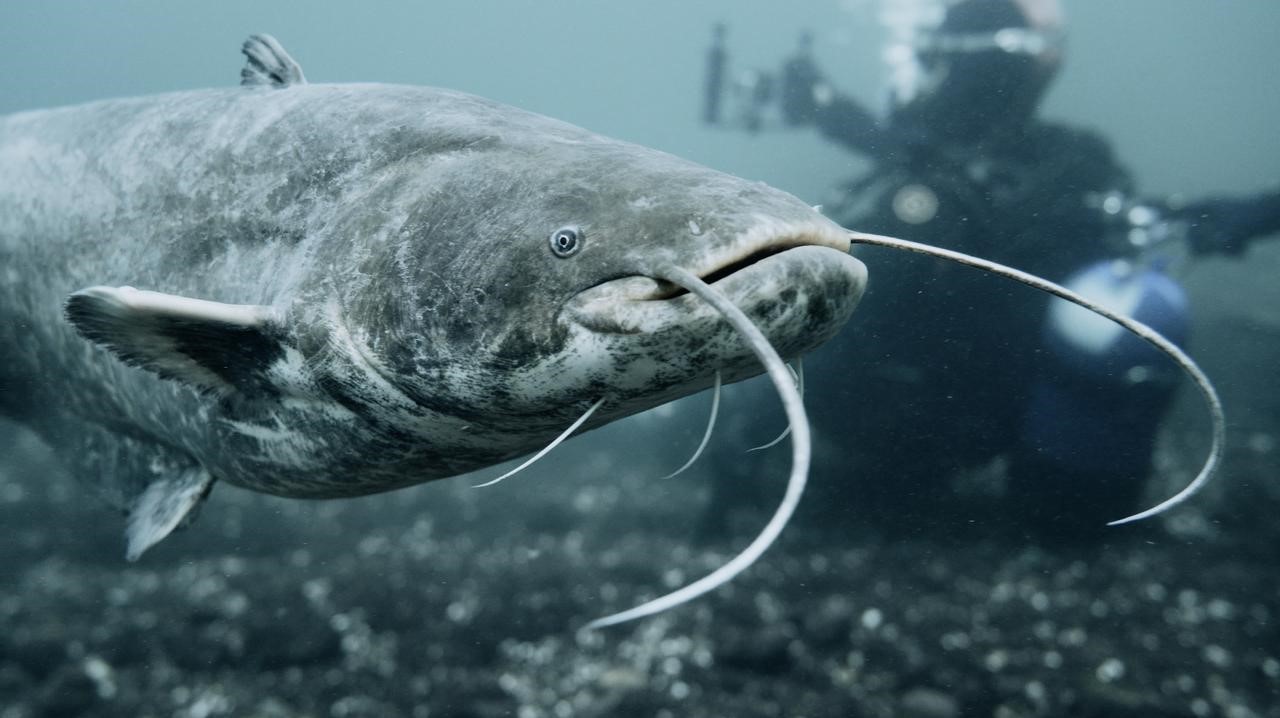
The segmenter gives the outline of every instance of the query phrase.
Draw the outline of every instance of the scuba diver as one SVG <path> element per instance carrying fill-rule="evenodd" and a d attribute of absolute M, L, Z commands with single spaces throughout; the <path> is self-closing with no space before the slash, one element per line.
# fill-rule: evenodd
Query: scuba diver
<path fill-rule="evenodd" d="M 820 390 L 805 396 L 816 439 L 806 523 L 842 528 L 870 523 L 878 530 L 922 531 L 933 525 L 952 533 L 963 524 L 1007 528 L 1048 541 L 1100 542 L 1111 535 L 1103 523 L 1138 509 L 1152 465 L 1157 429 L 1179 382 L 1177 371 L 1145 343 L 1111 324 L 971 269 L 879 249 L 858 249 L 873 275 L 856 316 L 839 336 L 804 360 L 804 372 Z M 755 130 L 774 124 L 816 128 L 825 138 L 872 161 L 872 171 L 843 187 L 840 199 L 823 210 L 844 226 L 960 250 L 1046 277 L 1127 313 L 1183 345 L 1188 337 L 1187 300 L 1156 248 L 1187 247 L 1192 254 L 1242 254 L 1252 239 L 1280 230 L 1280 191 L 1246 198 L 1218 198 L 1182 205 L 1137 199 L 1133 180 L 1104 139 L 1091 132 L 1041 120 L 1036 111 L 1063 58 L 1063 16 L 1054 0 L 959 0 L 889 53 L 894 84 L 887 116 L 881 119 L 835 88 L 813 62 L 808 36 L 775 77 L 756 73 L 746 85 L 741 111 L 726 119 L 724 28 L 718 27 L 708 63 L 706 122 Z M 713 450 L 714 478 L 704 534 L 722 536 L 735 508 L 768 505 L 759 457 L 723 441 Z M 760 430 L 739 417 L 725 434 L 754 436 Z"/>

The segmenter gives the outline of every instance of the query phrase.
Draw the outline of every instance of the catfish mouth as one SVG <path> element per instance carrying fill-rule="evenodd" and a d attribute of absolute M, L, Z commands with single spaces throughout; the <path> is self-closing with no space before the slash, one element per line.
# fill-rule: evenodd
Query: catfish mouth
<path fill-rule="evenodd" d="M 818 268 L 815 273 L 847 274 L 861 270 L 861 263 L 849 254 L 850 241 L 846 232 L 828 223 L 811 222 L 796 226 L 766 226 L 745 232 L 727 245 L 707 248 L 692 258 L 685 268 L 704 282 L 720 289 L 732 299 L 762 284 L 771 276 L 785 274 L 788 264 L 807 264 Z M 579 324 L 595 332 L 618 334 L 633 334 L 656 330 L 696 314 L 716 312 L 689 295 L 688 290 L 671 282 L 644 275 L 632 275 L 606 281 L 586 289 L 571 299 L 567 306 L 570 316 Z"/>
<path fill-rule="evenodd" d="M 766 261 L 773 257 L 793 249 L 799 246 L 815 246 L 807 244 L 800 244 L 786 245 L 781 244 L 765 247 L 753 253 L 743 257 L 707 274 L 699 275 L 699 279 L 710 285 L 714 285 L 718 282 L 752 266 Z M 660 281 L 658 290 L 655 295 L 643 301 L 663 301 L 676 298 L 688 294 L 688 290 L 684 288 L 665 281 Z"/>

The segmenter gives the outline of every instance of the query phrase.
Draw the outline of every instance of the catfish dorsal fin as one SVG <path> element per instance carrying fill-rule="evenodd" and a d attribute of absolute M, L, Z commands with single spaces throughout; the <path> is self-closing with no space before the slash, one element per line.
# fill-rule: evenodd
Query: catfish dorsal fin
<path fill-rule="evenodd" d="M 268 85 L 274 88 L 283 88 L 307 83 L 299 64 L 290 56 L 273 36 L 266 34 L 253 34 L 245 41 L 241 50 L 248 60 L 241 71 L 241 86 L 257 86 Z"/>
<path fill-rule="evenodd" d="M 268 306 L 228 304 L 124 287 L 95 286 L 71 294 L 65 305 L 65 316 L 84 337 L 112 351 L 125 362 L 212 393 L 225 395 L 234 390 L 251 397 L 278 393 L 267 374 L 272 363 L 284 356 L 285 347 L 279 339 L 283 333 L 275 310 Z"/>

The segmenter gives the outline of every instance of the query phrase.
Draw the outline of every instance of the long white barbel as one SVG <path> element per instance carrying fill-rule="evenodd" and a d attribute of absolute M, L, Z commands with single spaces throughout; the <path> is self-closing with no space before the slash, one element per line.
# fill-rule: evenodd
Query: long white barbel
<path fill-rule="evenodd" d="M 669 479 L 681 474 L 694 464 L 704 451 L 709 441 L 716 423 L 722 391 L 722 379 L 721 374 L 718 369 L 715 373 L 712 402 L 708 422 L 701 440 L 693 455 L 680 467 L 662 478 Z"/>
<path fill-rule="evenodd" d="M 1191 358 L 1177 346 L 1146 324 L 1111 310 L 1079 294 L 1057 284 L 1026 272 L 959 252 L 891 237 L 857 232 L 850 232 L 851 243 L 891 248 L 941 258 L 983 270 L 1027 285 L 1085 308 L 1111 320 L 1138 336 L 1172 359 L 1193 381 L 1206 401 L 1212 422 L 1212 443 L 1209 454 L 1197 476 L 1179 492 L 1153 507 L 1118 520 L 1110 521 L 1107 525 L 1120 525 L 1157 515 L 1183 502 L 1199 491 L 1215 474 L 1221 461 L 1225 441 L 1226 421 L 1220 398 L 1207 376 Z"/>
<path fill-rule="evenodd" d="M 754 563 L 775 541 L 795 511 L 806 485 L 811 453 L 810 429 L 801 398 L 787 366 L 763 334 L 742 311 L 723 294 L 683 268 L 672 266 L 656 273 L 657 277 L 678 285 L 712 305 L 739 332 L 762 363 L 778 392 L 791 427 L 792 447 L 792 466 L 783 498 L 774 514 L 756 538 L 734 558 L 708 575 L 675 591 L 630 609 L 588 622 L 585 629 L 595 629 L 617 624 L 661 612 L 685 603 L 726 583 Z"/>
<path fill-rule="evenodd" d="M 804 376 L 802 358 L 797 357 L 796 362 L 797 369 L 792 370 L 795 381 L 797 386 L 797 390 L 803 398 L 804 392 Z M 779 443 L 789 435 L 790 429 L 788 425 L 779 435 L 769 442 L 748 449 L 747 453 L 768 449 Z"/>
<path fill-rule="evenodd" d="M 480 488 L 494 485 L 523 470 L 540 459 L 569 437 L 584 423 L 589 419 L 592 415 L 604 402 L 605 398 L 601 397 L 587 409 L 585 413 L 576 420 L 566 429 L 541 450 L 515 468 L 495 478 L 473 486 L 473 488 Z"/>

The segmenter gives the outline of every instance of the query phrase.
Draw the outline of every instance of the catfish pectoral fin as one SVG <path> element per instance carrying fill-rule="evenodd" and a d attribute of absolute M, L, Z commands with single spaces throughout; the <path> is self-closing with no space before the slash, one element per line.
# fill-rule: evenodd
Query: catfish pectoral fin
<path fill-rule="evenodd" d="M 266 374 L 271 364 L 284 355 L 284 347 L 279 338 L 283 332 L 275 318 L 275 311 L 267 306 L 229 304 L 125 287 L 94 286 L 73 293 L 66 302 L 65 315 L 82 336 L 102 346 L 127 363 L 194 387 L 204 392 L 224 395 L 236 390 L 247 396 L 274 395 L 278 391 Z"/>

